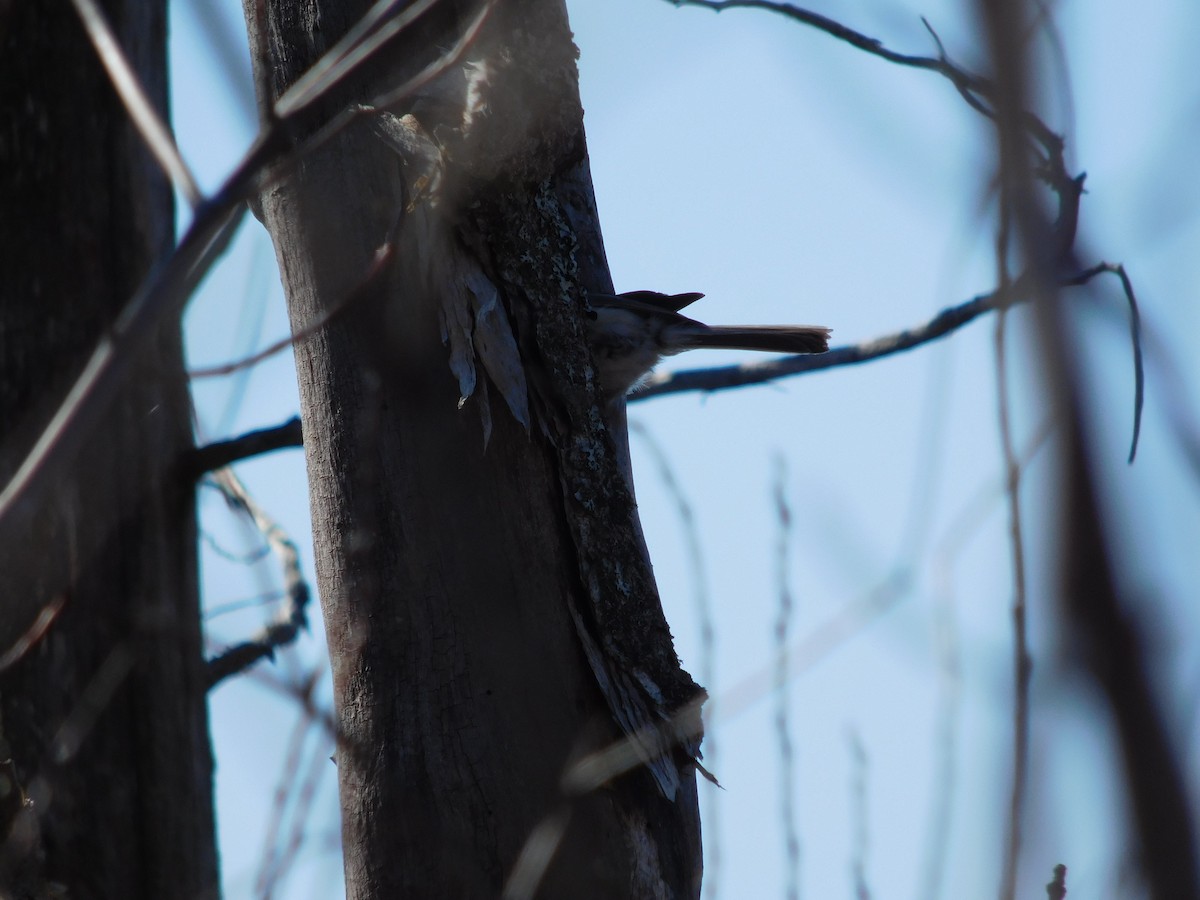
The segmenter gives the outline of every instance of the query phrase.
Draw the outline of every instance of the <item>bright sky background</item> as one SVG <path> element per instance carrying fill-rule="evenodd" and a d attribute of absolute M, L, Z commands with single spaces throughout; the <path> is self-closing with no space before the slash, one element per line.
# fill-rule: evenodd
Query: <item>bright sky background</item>
<path fill-rule="evenodd" d="M 900 357 L 719 395 L 660 398 L 631 408 L 639 502 L 660 588 L 684 663 L 716 698 L 707 758 L 726 790 L 701 784 L 710 894 L 733 899 L 788 896 L 776 692 L 769 688 L 780 593 L 780 530 L 774 494 L 780 482 L 794 521 L 785 542 L 795 676 L 786 685 L 801 897 L 855 897 L 855 834 L 866 834 L 863 874 L 872 898 L 933 898 L 939 875 L 942 898 L 997 894 L 1011 755 L 1011 570 L 997 431 L 994 319 L 986 318 L 940 343 Z M 913 325 L 992 287 L 989 129 L 939 77 L 890 65 L 816 32 L 761 12 L 678 10 L 660 0 L 572 0 L 589 146 L 610 265 L 619 290 L 705 291 L 694 313 L 712 323 L 807 323 L 833 326 L 835 344 L 858 342 Z M 1042 86 L 1048 123 L 1067 135 L 1071 166 L 1088 173 L 1080 247 L 1084 261 L 1126 262 L 1138 290 L 1148 334 L 1148 398 L 1138 463 L 1125 466 L 1132 415 L 1132 366 L 1125 314 L 1115 280 L 1063 298 L 1089 310 L 1083 331 L 1099 413 L 1097 445 L 1127 554 L 1121 570 L 1151 615 L 1153 644 L 1176 733 L 1194 766 L 1200 655 L 1195 642 L 1200 486 L 1187 469 L 1168 416 L 1173 403 L 1192 410 L 1200 376 L 1194 345 L 1200 334 L 1200 180 L 1194 177 L 1200 105 L 1194 62 L 1200 10 L 1185 0 L 1145 4 L 1073 0 L 1055 5 L 1056 34 Z M 1027 470 L 1023 489 L 1035 664 L 1033 754 L 1019 897 L 1040 897 L 1056 862 L 1068 864 L 1071 900 L 1136 895 L 1121 879 L 1127 858 L 1111 747 L 1092 695 L 1069 676 L 1056 652 L 1053 598 L 1044 563 L 1055 546 L 1050 444 Z M 325 654 L 317 606 L 311 634 L 260 673 L 217 688 L 212 701 L 223 875 L 228 900 L 254 897 L 277 783 L 314 772 L 319 787 L 299 858 L 274 896 L 291 899 L 341 896 L 334 769 L 317 730 L 294 761 L 287 758 L 298 707 L 267 682 L 293 679 Z M 207 189 L 216 186 L 252 138 L 254 119 L 238 1 L 177 0 L 172 4 L 173 112 L 183 151 Z M 286 317 L 269 239 L 253 219 L 191 306 L 186 322 L 191 366 L 235 359 L 287 334 Z M 935 53 L 920 16 L 935 26 L 952 58 L 969 66 L 983 58 L 966 4 L 863 0 L 815 7 L 905 53 Z M 195 384 L 202 441 L 279 423 L 299 410 L 289 353 L 238 377 Z M 293 532 L 312 578 L 303 456 L 291 450 L 239 467 L 257 500 Z M 209 611 L 280 587 L 276 564 L 229 561 L 205 545 L 204 588 Z M 1010 327 L 1017 447 L 1029 447 L 1045 415 L 1024 315 Z M 209 488 L 201 492 L 203 528 L 219 548 L 243 554 L 260 543 Z M 664 455 L 692 513 L 703 556 L 698 573 L 690 561 L 674 494 L 663 484 L 653 448 Z M 261 626 L 273 603 L 210 617 L 210 638 L 229 643 Z M 829 641 L 821 627 L 875 597 L 888 605 Z M 712 607 L 716 657 L 703 654 L 697 595 Z M 721 698 L 745 678 L 765 679 L 749 703 Z M 738 356 L 714 353 L 674 361 L 678 367 L 728 363 Z M 943 822 L 948 842 L 937 851 L 936 822 Z"/>

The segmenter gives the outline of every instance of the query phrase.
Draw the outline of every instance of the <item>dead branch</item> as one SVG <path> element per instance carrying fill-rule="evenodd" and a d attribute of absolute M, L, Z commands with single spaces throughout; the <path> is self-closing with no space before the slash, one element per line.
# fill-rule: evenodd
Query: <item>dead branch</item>
<path fill-rule="evenodd" d="M 979 7 L 997 75 L 997 156 L 999 163 L 1001 225 L 1028 264 L 1033 277 L 1044 382 L 1065 432 L 1061 464 L 1059 587 L 1061 630 L 1074 659 L 1097 686 L 1110 712 L 1116 746 L 1120 746 L 1129 801 L 1129 818 L 1136 856 L 1150 896 L 1162 898 L 1200 895 L 1193 814 L 1188 800 L 1188 782 L 1165 718 L 1137 612 L 1137 604 L 1119 570 L 1121 558 L 1102 498 L 1096 462 L 1089 451 L 1090 392 L 1086 387 L 1069 316 L 1072 307 L 1053 301 L 1058 288 L 1055 275 L 1061 260 L 1051 256 L 1053 228 L 1033 198 L 1035 174 L 1021 148 L 1022 114 L 1029 90 L 1023 4 L 989 0 L 980 0 Z M 1015 873 L 1006 873 L 1003 896 L 1015 897 Z"/>
<path fill-rule="evenodd" d="M 300 567 L 298 548 L 285 531 L 257 503 L 231 469 L 226 467 L 215 473 L 214 480 L 231 505 L 248 515 L 279 559 L 283 570 L 285 601 L 274 619 L 254 638 L 229 648 L 210 660 L 207 665 L 207 683 L 210 690 L 222 680 L 245 669 L 265 658 L 273 658 L 275 650 L 293 642 L 302 630 L 308 627 L 307 608 L 312 593 Z"/>
<path fill-rule="evenodd" d="M 228 440 L 211 443 L 195 449 L 189 456 L 184 467 L 187 478 L 194 479 L 244 459 L 286 448 L 301 447 L 303 443 L 300 417 L 293 417 L 282 424 L 269 428 L 252 431 Z"/>

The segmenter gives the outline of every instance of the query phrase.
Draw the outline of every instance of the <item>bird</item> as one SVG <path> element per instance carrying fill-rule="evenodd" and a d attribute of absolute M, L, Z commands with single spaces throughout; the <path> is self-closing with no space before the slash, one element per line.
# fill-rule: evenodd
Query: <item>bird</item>
<path fill-rule="evenodd" d="M 588 343 L 598 369 L 600 388 L 608 398 L 623 397 L 643 380 L 663 357 L 698 348 L 752 350 L 792 354 L 822 353 L 828 350 L 830 329 L 822 326 L 709 326 L 681 314 L 681 310 L 703 297 L 703 293 L 666 294 L 654 291 L 640 290 L 616 294 L 588 293 L 592 313 L 586 323 Z"/>

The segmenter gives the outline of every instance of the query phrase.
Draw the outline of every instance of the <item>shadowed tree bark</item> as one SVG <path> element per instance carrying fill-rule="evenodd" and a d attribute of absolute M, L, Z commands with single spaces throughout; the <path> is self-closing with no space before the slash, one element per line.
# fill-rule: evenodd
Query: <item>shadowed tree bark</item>
<path fill-rule="evenodd" d="M 210 754 L 201 663 L 192 485 L 175 474 L 175 463 L 191 443 L 190 413 L 177 320 L 163 325 L 68 471 L 56 472 L 53 500 L 32 513 L 32 529 L 0 528 L 0 759 L 11 760 L 0 776 L 0 893 L 7 897 L 135 898 L 214 897 L 217 883 Z M 141 145 L 69 3 L 9 5 L 0 16 L 0 256 L 5 274 L 0 287 L 0 484 L 9 479 L 95 346 L 149 270 L 172 247 L 173 207 L 170 187 Z M 166 108 L 165 3 L 105 3 L 118 37 L 159 111 Z"/>
<path fill-rule="evenodd" d="M 686 752 L 668 751 L 651 774 L 640 767 L 592 792 L 562 784 L 569 764 L 615 740 L 642 722 L 659 726 L 664 714 L 688 708 L 689 722 L 674 729 L 696 741 L 699 692 L 674 655 L 614 441 L 606 427 L 582 333 L 584 289 L 611 291 L 588 173 L 573 47 L 562 0 L 498 3 L 462 60 L 382 115 L 366 115 L 288 168 L 261 199 L 262 216 L 276 244 L 294 332 L 305 335 L 296 348 L 320 594 L 328 633 L 339 725 L 338 756 L 348 897 L 496 896 L 503 891 L 562 897 L 685 897 L 699 894 L 700 844 L 694 773 Z M 279 0 L 260 21 L 256 3 L 245 3 L 262 103 L 276 99 L 362 15 L 368 3 Z M 456 45 L 481 7 L 444 1 L 326 99 L 325 117 L 352 103 L 371 103 Z M 512 874 L 542 852 L 554 854 L 540 887 Z M 341 305 L 329 326 L 311 327 Z"/>

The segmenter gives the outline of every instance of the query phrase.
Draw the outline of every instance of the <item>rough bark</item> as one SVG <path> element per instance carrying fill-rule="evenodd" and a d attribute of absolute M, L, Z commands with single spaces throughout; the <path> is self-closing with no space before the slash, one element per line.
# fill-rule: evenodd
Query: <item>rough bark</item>
<path fill-rule="evenodd" d="M 319 586 L 329 641 L 341 736 L 338 754 L 348 897 L 497 896 L 538 823 L 564 812 L 567 829 L 539 891 L 545 897 L 697 896 L 700 858 L 694 775 L 683 754 L 672 790 L 640 768 L 598 790 L 567 797 L 560 784 L 569 762 L 622 736 L 578 631 L 585 627 L 621 675 L 660 695 L 652 713 L 673 710 L 700 696 L 674 655 L 637 527 L 635 509 L 604 422 L 582 337 L 582 289 L 611 290 L 591 194 L 570 35 L 560 0 L 499 3 L 468 59 L 388 118 L 362 119 L 299 161 L 262 198 L 263 218 L 275 241 L 294 330 L 300 332 L 351 297 L 332 322 L 296 346 Z M 260 83 L 277 96 L 351 26 L 367 3 L 271 2 L 265 33 L 246 3 Z M 443 2 L 327 107 L 372 99 L 451 45 L 473 8 Z M 375 254 L 405 206 L 387 276 L 367 278 Z M 424 146 L 440 179 L 435 202 L 419 195 Z M 481 96 L 472 127 L 462 121 L 470 96 Z M 380 137 L 381 121 L 404 131 L 390 144 Z"/>
<path fill-rule="evenodd" d="M 71 898 L 215 897 L 217 880 L 209 746 L 201 659 L 192 486 L 175 473 L 176 462 L 191 443 L 190 414 L 178 322 L 170 322 L 136 362 L 130 378 L 68 470 L 57 472 L 54 501 L 34 512 L 35 527 L 17 532 L 0 524 L 0 652 L 11 650 L 43 611 L 58 610 L 47 630 L 0 674 L 0 758 L 13 760 L 0 779 L 5 798 L 0 851 L 0 884 L 11 896 L 50 896 L 59 884 Z M 0 257 L 5 275 L 0 285 L 0 480 L 10 477 L 96 343 L 149 270 L 172 248 L 172 192 L 134 133 L 69 3 L 10 5 L 0 16 Z M 115 2 L 103 4 L 123 46 L 158 109 L 166 110 L 165 3 Z"/>

